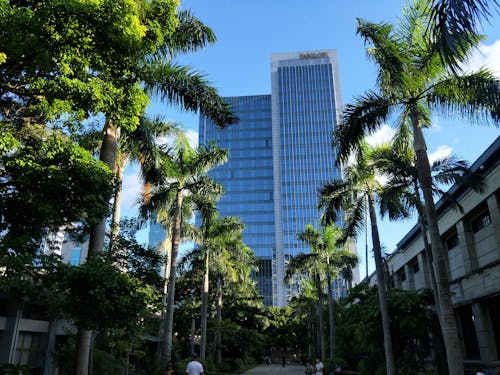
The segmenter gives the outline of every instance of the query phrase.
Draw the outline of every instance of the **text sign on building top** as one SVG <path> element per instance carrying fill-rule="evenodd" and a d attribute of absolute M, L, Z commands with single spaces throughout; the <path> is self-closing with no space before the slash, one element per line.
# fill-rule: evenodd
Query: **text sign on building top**
<path fill-rule="evenodd" d="M 324 57 L 328 57 L 328 53 L 326 52 L 316 52 L 314 53 L 301 53 L 300 55 L 300 59 L 307 59 Z"/>

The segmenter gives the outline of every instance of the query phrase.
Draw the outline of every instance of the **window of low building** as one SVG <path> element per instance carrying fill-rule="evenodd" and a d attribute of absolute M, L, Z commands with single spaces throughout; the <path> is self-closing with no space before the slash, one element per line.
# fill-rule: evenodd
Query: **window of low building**
<path fill-rule="evenodd" d="M 405 269 L 400 269 L 402 270 L 398 271 L 399 280 L 402 282 L 404 282 L 406 279 L 406 274 L 404 270 Z"/>
<path fill-rule="evenodd" d="M 413 273 L 418 273 L 420 269 L 418 259 L 416 256 L 410 263 L 410 268 L 412 269 Z"/>
<path fill-rule="evenodd" d="M 456 226 L 454 226 L 448 230 L 443 236 L 443 239 L 447 249 L 449 251 L 458 246 L 459 242 L 458 234 L 456 228 Z"/>
<path fill-rule="evenodd" d="M 486 203 L 482 203 L 478 208 L 474 210 L 470 217 L 470 222 L 471 228 L 473 233 L 476 233 L 491 224 L 491 217 Z"/>

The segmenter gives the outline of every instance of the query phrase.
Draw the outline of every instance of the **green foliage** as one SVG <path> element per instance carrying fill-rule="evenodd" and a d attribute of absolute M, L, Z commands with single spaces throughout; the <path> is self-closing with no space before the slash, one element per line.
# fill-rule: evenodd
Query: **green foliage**
<path fill-rule="evenodd" d="M 0 20 L 0 27 L 3 31 L 0 40 L 2 56 L 0 94 L 4 100 L 0 108 L 2 114 L 7 114 L 6 118 L 27 120 L 34 114 L 46 119 L 55 119 L 65 113 L 76 113 L 81 120 L 90 113 L 101 112 L 112 115 L 125 128 L 134 128 L 147 103 L 147 97 L 139 84 L 140 68 L 146 57 L 156 52 L 165 42 L 165 37 L 174 32 L 179 22 L 175 15 L 179 3 L 175 0 L 134 1 L 130 0 L 113 0 L 75 1 L 52 0 L 43 2 L 27 1 L 20 5 L 16 3 L 3 4 Z"/>
<path fill-rule="evenodd" d="M 142 318 L 147 315 L 154 301 L 154 295 L 152 289 L 130 275 L 122 273 L 114 266 L 100 257 L 92 257 L 84 264 L 78 267 L 69 267 L 60 271 L 65 282 L 60 284 L 64 289 L 63 309 L 71 318 L 75 320 L 78 326 L 90 329 L 104 330 L 111 328 L 123 328 L 129 330 L 133 330 L 140 326 Z"/>
<path fill-rule="evenodd" d="M 270 307 L 266 309 L 266 315 L 268 319 L 268 326 L 265 330 L 266 339 L 264 349 L 275 348 L 281 350 L 286 350 L 290 353 L 297 353 L 297 354 L 306 352 L 305 348 L 307 343 L 305 339 L 307 336 L 307 331 L 304 316 L 299 314 L 290 306 L 280 308 L 278 307 Z"/>
<path fill-rule="evenodd" d="M 337 320 L 337 351 L 339 356 L 345 359 L 351 369 L 359 367 L 361 374 L 368 374 L 375 369 L 382 369 L 384 365 L 383 338 L 382 329 L 379 323 L 381 319 L 376 287 L 368 287 L 363 283 L 352 289 L 340 310 Z M 432 302 L 432 297 L 428 290 L 414 292 L 398 290 L 390 290 L 388 298 L 388 302 L 392 337 L 396 362 L 396 367 L 401 374 L 416 374 L 423 369 L 425 356 L 430 344 L 429 339 L 429 333 L 435 330 L 434 322 L 436 318 L 428 307 Z"/>
<path fill-rule="evenodd" d="M 93 369 L 94 373 L 102 375 L 113 375 L 123 373 L 125 367 L 124 360 L 116 358 L 111 354 L 101 350 L 95 350 L 93 353 Z"/>
<path fill-rule="evenodd" d="M 5 375 L 29 375 L 31 372 L 29 367 L 24 365 L 19 365 L 8 363 L 0 363 L 0 374 Z"/>
<path fill-rule="evenodd" d="M 3 177 L 0 183 L 0 232 L 2 233 L 1 244 L 4 251 L 10 249 L 22 252 L 30 242 L 38 243 L 47 230 L 57 230 L 59 226 L 78 221 L 83 226 L 90 226 L 108 213 L 108 201 L 112 193 L 111 174 L 104 164 L 94 159 L 92 155 L 75 144 L 59 132 L 46 130 L 41 126 L 26 126 L 17 129 L 0 124 L 2 128 L 0 159 L 0 171 Z"/>

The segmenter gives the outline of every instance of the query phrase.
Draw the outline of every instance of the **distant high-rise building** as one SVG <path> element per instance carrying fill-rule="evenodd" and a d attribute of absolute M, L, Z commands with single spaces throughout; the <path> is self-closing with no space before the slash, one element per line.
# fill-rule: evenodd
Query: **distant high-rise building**
<path fill-rule="evenodd" d="M 222 216 L 238 216 L 246 226 L 243 239 L 259 258 L 259 272 L 255 275 L 266 305 L 285 306 L 292 291 L 283 284 L 286 266 L 290 258 L 302 252 L 309 252 L 308 246 L 297 239 L 297 234 L 303 231 L 308 223 L 319 228 L 318 190 L 325 181 L 341 178 L 341 169 L 335 164 L 336 152 L 332 144 L 332 133 L 338 122 L 338 110 L 341 106 L 340 85 L 336 50 L 275 54 L 271 55 L 271 71 L 272 91 L 271 95 L 232 97 L 225 98 L 241 121 L 237 124 L 220 131 L 208 118 L 200 117 L 200 145 L 215 140 L 220 147 L 230 149 L 230 159 L 228 163 L 215 169 L 210 175 L 227 190 L 218 206 Z"/>

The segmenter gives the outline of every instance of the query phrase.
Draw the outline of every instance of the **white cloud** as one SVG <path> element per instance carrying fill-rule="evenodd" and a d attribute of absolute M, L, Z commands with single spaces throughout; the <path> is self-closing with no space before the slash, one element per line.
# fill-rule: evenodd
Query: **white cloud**
<path fill-rule="evenodd" d="M 428 155 L 429 160 L 430 164 L 439 159 L 442 159 L 447 157 L 451 155 L 453 151 L 453 150 L 450 146 L 446 145 L 441 145 L 433 152 Z"/>
<path fill-rule="evenodd" d="M 185 132 L 186 136 L 191 147 L 196 148 L 198 145 L 199 137 L 199 133 L 193 130 L 188 130 L 186 131 Z M 172 135 L 170 135 L 166 137 L 162 137 L 158 138 L 157 143 L 160 145 L 173 145 L 175 141 L 176 137 Z"/>
<path fill-rule="evenodd" d="M 470 57 L 464 67 L 465 72 L 473 72 L 477 70 L 482 67 L 486 67 L 492 71 L 500 79 L 500 40 L 496 40 L 493 44 L 489 45 L 481 44 L 478 48 Z"/>
<path fill-rule="evenodd" d="M 366 138 L 368 144 L 372 146 L 376 146 L 381 145 L 387 142 L 391 141 L 395 134 L 395 130 L 388 125 L 384 124 L 380 127 L 381 128 Z"/>
<path fill-rule="evenodd" d="M 429 131 L 436 133 L 441 131 L 442 129 L 442 127 L 437 118 L 433 118 L 432 121 L 431 125 L 429 129 Z"/>
<path fill-rule="evenodd" d="M 199 142 L 199 133 L 195 131 L 191 130 L 189 130 L 186 132 L 189 143 L 192 147 L 197 147 Z"/>

